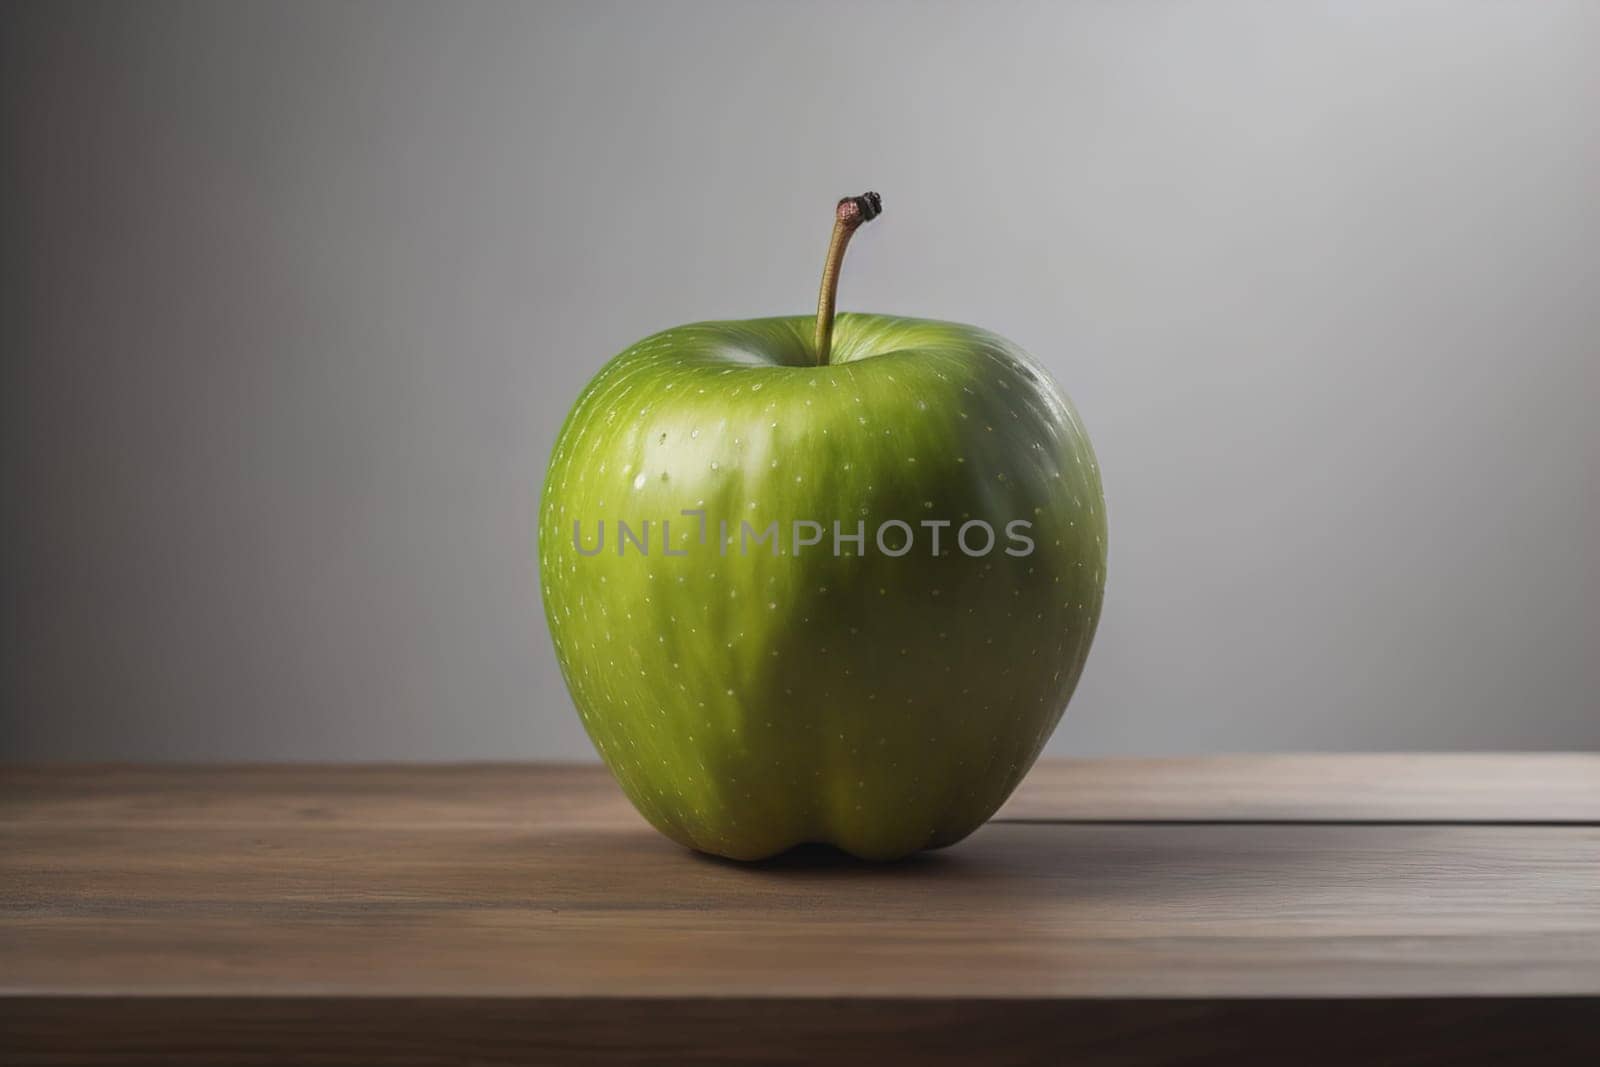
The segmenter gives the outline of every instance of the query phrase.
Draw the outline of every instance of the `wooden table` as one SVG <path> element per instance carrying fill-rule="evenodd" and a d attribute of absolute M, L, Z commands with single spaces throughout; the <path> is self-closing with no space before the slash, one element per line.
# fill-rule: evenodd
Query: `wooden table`
<path fill-rule="evenodd" d="M 549 765 L 9 768 L 0 774 L 0 1062 L 218 1064 L 709 1062 L 1032 1063 L 1600 1062 L 1600 755 L 1302 756 L 1041 763 L 996 821 L 956 848 L 881 867 L 816 850 L 749 867 L 687 853 L 648 830 L 599 768 Z"/>

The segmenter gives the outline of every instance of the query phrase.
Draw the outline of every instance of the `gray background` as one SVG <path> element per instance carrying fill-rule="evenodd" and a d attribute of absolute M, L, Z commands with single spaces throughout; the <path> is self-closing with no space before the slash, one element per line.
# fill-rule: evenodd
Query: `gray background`
<path fill-rule="evenodd" d="M 0 42 L 4 383 L 3 735 L 9 758 L 361 758 L 590 757 L 559 680 L 537 600 L 534 503 L 558 420 L 603 360 L 643 334 L 683 321 L 809 310 L 834 197 L 878 187 L 888 210 L 852 249 L 842 306 L 980 322 L 1034 350 L 1076 398 L 1103 460 L 1113 532 L 1103 631 L 1054 752 L 1600 747 L 1600 424 L 1600 5 L 1580 3 L 1218 3 L 1194 4 L 208 5 L 6 6 Z"/>

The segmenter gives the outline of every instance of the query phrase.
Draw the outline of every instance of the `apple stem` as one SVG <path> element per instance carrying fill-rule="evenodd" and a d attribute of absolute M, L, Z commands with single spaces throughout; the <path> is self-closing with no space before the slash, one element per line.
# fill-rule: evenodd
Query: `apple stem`
<path fill-rule="evenodd" d="M 814 336 L 814 345 L 817 366 L 827 365 L 830 359 L 839 274 L 846 248 L 853 233 L 863 224 L 877 217 L 882 212 L 882 198 L 877 192 L 868 192 L 862 195 L 839 200 L 836 207 L 835 221 L 824 267 L 818 303 Z"/>

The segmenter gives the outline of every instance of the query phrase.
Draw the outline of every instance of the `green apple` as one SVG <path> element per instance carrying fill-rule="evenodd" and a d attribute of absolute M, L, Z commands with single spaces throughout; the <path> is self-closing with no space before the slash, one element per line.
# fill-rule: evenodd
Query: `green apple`
<path fill-rule="evenodd" d="M 1107 536 L 1099 468 L 1073 406 L 1042 368 L 1012 342 L 970 325 L 863 314 L 833 315 L 838 268 L 851 232 L 879 209 L 874 194 L 840 202 L 818 316 L 701 323 L 658 332 L 615 357 L 585 389 L 557 438 L 542 497 L 539 546 L 545 607 L 562 673 L 590 738 L 635 807 L 663 834 L 693 849 L 750 861 L 805 843 L 828 843 L 862 858 L 889 859 L 957 842 L 991 817 L 1028 770 L 1058 722 L 1079 678 L 1100 616 Z"/>

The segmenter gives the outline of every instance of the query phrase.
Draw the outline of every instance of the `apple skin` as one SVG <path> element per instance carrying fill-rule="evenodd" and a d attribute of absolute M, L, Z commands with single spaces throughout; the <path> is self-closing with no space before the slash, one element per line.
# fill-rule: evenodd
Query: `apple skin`
<path fill-rule="evenodd" d="M 813 366 L 810 316 L 702 323 L 656 333 L 615 357 L 585 389 L 558 436 L 543 492 L 539 545 L 545 609 L 566 683 L 591 740 L 633 804 L 664 835 L 692 849 L 745 861 L 769 857 L 801 843 L 828 843 L 861 858 L 883 860 L 955 843 L 991 817 L 1035 761 L 1074 691 L 1094 635 L 1102 601 L 1107 546 L 1102 487 L 1091 445 L 1067 397 L 1027 354 L 997 335 L 961 324 L 845 313 L 837 318 L 831 363 Z M 879 551 L 874 533 L 889 518 L 910 523 L 916 536 L 911 552 L 894 558 Z M 992 552 L 971 557 L 956 546 L 958 525 L 984 519 L 997 534 Z M 753 541 L 740 556 L 739 520 L 758 531 L 777 520 L 781 553 Z M 648 552 L 616 550 L 616 520 L 637 533 L 650 520 Z M 823 543 L 793 552 L 792 521 L 823 523 Z M 865 551 L 833 552 L 833 521 L 848 535 L 865 521 Z M 1030 521 L 1031 555 L 1009 555 L 1006 525 Z M 575 522 L 589 552 L 602 519 L 606 535 L 601 552 L 585 556 L 575 547 Z M 921 521 L 946 519 L 936 556 Z M 675 556 L 663 554 L 662 520 L 669 520 Z M 699 521 L 682 510 L 704 509 L 709 529 L 702 545 Z M 718 520 L 727 520 L 730 545 L 719 547 Z M 896 551 L 905 537 L 893 528 L 884 537 Z"/>

